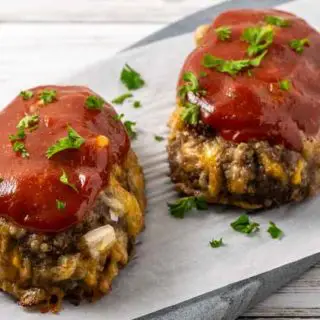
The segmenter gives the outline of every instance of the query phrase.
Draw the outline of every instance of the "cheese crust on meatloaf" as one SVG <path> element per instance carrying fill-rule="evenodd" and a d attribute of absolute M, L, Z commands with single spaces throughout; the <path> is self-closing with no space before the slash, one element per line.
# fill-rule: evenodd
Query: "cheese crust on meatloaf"
<path fill-rule="evenodd" d="M 320 104 L 320 84 L 317 71 L 320 66 L 320 61 L 316 53 L 320 46 L 320 34 L 301 19 L 291 14 L 275 10 L 236 10 L 223 13 L 210 25 L 199 26 L 195 34 L 196 48 L 187 58 L 181 71 L 178 83 L 176 108 L 169 121 L 170 133 L 168 141 L 168 152 L 172 179 L 178 191 L 190 196 L 203 196 L 208 202 L 234 205 L 247 209 L 256 209 L 274 206 L 293 201 L 300 201 L 318 192 L 320 181 Z"/>
<path fill-rule="evenodd" d="M 0 145 L 2 149 L 0 195 L 0 289 L 11 295 L 24 307 L 56 312 L 60 310 L 64 298 L 76 304 L 83 300 L 94 301 L 107 293 L 111 288 L 112 281 L 128 262 L 133 252 L 137 235 L 143 230 L 145 204 L 143 173 L 136 156 L 130 146 L 130 142 L 124 126 L 117 118 L 114 109 L 95 93 L 86 87 L 56 86 L 42 86 L 22 92 L 0 115 L 0 123 L 3 129 L 0 135 Z M 16 142 L 24 146 L 18 148 Z"/>

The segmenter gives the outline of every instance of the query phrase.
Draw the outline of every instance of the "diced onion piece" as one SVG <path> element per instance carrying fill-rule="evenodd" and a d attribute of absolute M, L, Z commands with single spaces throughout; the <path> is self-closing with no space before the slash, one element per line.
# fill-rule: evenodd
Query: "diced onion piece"
<path fill-rule="evenodd" d="M 84 239 L 87 245 L 91 255 L 93 258 L 97 259 L 99 258 L 101 254 L 105 253 L 108 249 L 110 249 L 115 242 L 116 241 L 116 237 L 115 232 L 113 227 L 109 225 L 106 225 L 90 231 L 84 235 Z"/>

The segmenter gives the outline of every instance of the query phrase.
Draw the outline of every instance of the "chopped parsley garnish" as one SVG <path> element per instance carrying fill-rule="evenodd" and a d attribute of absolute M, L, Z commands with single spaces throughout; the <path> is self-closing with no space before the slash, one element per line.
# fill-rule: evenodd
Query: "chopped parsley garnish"
<path fill-rule="evenodd" d="M 59 181 L 60 179 L 60 182 L 70 187 L 75 191 L 78 193 L 78 190 L 75 185 L 70 183 L 69 180 L 69 179 L 65 171 L 62 168 L 62 176 L 61 174 Z"/>
<path fill-rule="evenodd" d="M 140 108 L 142 106 L 140 101 L 134 101 L 133 106 L 135 108 Z"/>
<path fill-rule="evenodd" d="M 72 127 L 68 126 L 67 133 L 68 131 L 68 136 L 63 138 L 59 139 L 56 143 L 49 147 L 46 153 L 47 158 L 49 159 L 55 154 L 67 149 L 79 149 L 81 146 L 85 141 L 85 139 L 80 136 Z"/>
<path fill-rule="evenodd" d="M 242 39 L 250 44 L 247 50 L 248 56 L 251 57 L 260 53 L 264 51 L 272 44 L 274 35 L 273 27 L 269 25 L 266 25 L 268 26 L 250 27 L 245 29 L 243 33 L 242 38 Z"/>
<path fill-rule="evenodd" d="M 118 114 L 113 117 L 115 119 L 113 120 L 120 121 L 124 118 L 124 114 L 122 113 L 123 114 Z"/>
<path fill-rule="evenodd" d="M 252 70 L 249 69 L 247 72 L 248 76 L 251 77 L 253 76 Z"/>
<path fill-rule="evenodd" d="M 131 122 L 133 121 L 125 120 L 127 121 L 123 121 L 123 124 L 127 132 L 127 133 L 131 139 L 135 139 L 137 135 L 137 133 L 133 127 L 136 125 L 136 122 Z M 118 114 L 120 115 L 115 115 L 114 118 L 117 121 L 122 121 L 124 118 L 124 114 Z"/>
<path fill-rule="evenodd" d="M 276 226 L 276 224 L 271 221 L 270 220 L 269 225 L 268 232 L 273 239 L 281 239 L 281 238 L 283 235 L 283 231 L 279 228 Z"/>
<path fill-rule="evenodd" d="M 86 108 L 90 110 L 101 110 L 103 107 L 105 103 L 105 101 L 100 97 L 92 95 L 91 95 L 86 99 L 85 104 Z"/>
<path fill-rule="evenodd" d="M 258 56 L 250 60 L 250 62 L 251 66 L 255 67 L 259 67 L 262 61 L 262 60 L 264 57 L 268 52 L 266 49 L 264 52 L 263 52 Z"/>
<path fill-rule="evenodd" d="M 132 122 L 132 121 L 127 120 L 123 122 L 124 125 L 127 132 L 127 133 L 131 139 L 135 139 L 137 135 L 137 133 L 134 128 L 134 127 L 136 124 L 136 122 Z"/>
<path fill-rule="evenodd" d="M 198 74 L 200 75 L 198 76 L 202 78 L 207 76 L 208 75 L 207 72 L 203 71 L 202 71 Z"/>
<path fill-rule="evenodd" d="M 57 99 L 56 97 L 57 93 L 56 90 L 43 90 L 39 95 L 40 100 L 45 104 L 47 104 L 51 103 Z"/>
<path fill-rule="evenodd" d="M 291 81 L 287 79 L 285 79 L 280 81 L 279 82 L 279 86 L 281 90 L 285 91 L 289 91 L 292 85 Z"/>
<path fill-rule="evenodd" d="M 252 59 L 234 60 L 225 60 L 221 58 L 219 58 L 210 54 L 206 54 L 204 57 L 203 61 L 203 65 L 208 68 L 213 68 L 220 72 L 227 73 L 230 75 L 234 75 L 243 70 L 247 68 L 254 67 L 258 67 L 261 63 L 262 60 L 267 53 L 267 50 L 263 52 L 258 56 Z"/>
<path fill-rule="evenodd" d="M 212 239 L 209 243 L 212 248 L 218 248 L 224 245 L 223 240 L 221 237 L 219 240 L 216 240 Z"/>
<path fill-rule="evenodd" d="M 183 219 L 185 214 L 186 213 L 192 210 L 192 209 L 205 210 L 208 208 L 207 202 L 201 197 L 184 197 L 184 198 L 177 199 L 175 203 L 168 203 L 168 205 L 169 211 L 171 215 L 177 218 Z"/>
<path fill-rule="evenodd" d="M 123 84 L 130 90 L 135 90 L 140 88 L 144 86 L 145 82 L 142 78 L 141 75 L 127 64 L 126 63 L 124 67 L 122 70 L 120 78 Z"/>
<path fill-rule="evenodd" d="M 239 232 L 247 234 L 250 234 L 259 230 L 259 223 L 253 222 L 251 222 L 248 215 L 244 214 L 243 214 L 236 220 L 230 224 L 233 229 Z"/>
<path fill-rule="evenodd" d="M 227 26 L 222 26 L 215 29 L 215 32 L 219 40 L 224 41 L 229 40 L 231 36 L 231 28 Z"/>
<path fill-rule="evenodd" d="M 163 141 L 164 139 L 164 137 L 158 135 L 154 135 L 154 139 L 159 142 Z"/>
<path fill-rule="evenodd" d="M 59 211 L 60 209 L 60 211 L 65 209 L 66 207 L 66 202 L 61 201 L 57 199 L 56 200 L 56 206 Z"/>
<path fill-rule="evenodd" d="M 200 107 L 197 105 L 187 102 L 183 107 L 183 109 L 181 113 L 181 119 L 185 122 L 192 125 L 196 125 L 199 121 L 200 113 Z"/>
<path fill-rule="evenodd" d="M 19 122 L 17 126 L 18 129 L 32 129 L 38 124 L 39 120 L 39 116 L 37 115 L 26 115 L 26 116 L 22 118 Z"/>
<path fill-rule="evenodd" d="M 116 98 L 112 100 L 112 103 L 117 104 L 123 104 L 126 99 L 133 97 L 134 96 L 130 93 L 126 93 L 122 95 L 121 95 Z"/>
<path fill-rule="evenodd" d="M 21 96 L 23 100 L 28 100 L 32 98 L 34 94 L 33 93 L 32 91 L 27 90 L 25 91 L 21 91 L 19 95 Z"/>
<path fill-rule="evenodd" d="M 185 83 L 179 89 L 179 93 L 178 93 L 181 99 L 183 109 L 180 115 L 183 121 L 189 124 L 190 124 L 194 125 L 198 123 L 200 114 L 200 107 L 195 104 L 187 102 L 187 94 L 190 92 L 194 94 L 195 95 L 203 94 L 204 93 L 203 89 L 201 92 L 199 85 L 199 82 L 195 74 L 191 72 L 185 72 L 183 75 L 183 79 Z"/>
<path fill-rule="evenodd" d="M 13 135 L 9 135 L 9 139 L 12 143 L 13 142 L 20 140 L 23 140 L 26 136 L 24 128 L 19 128 L 17 131 L 17 133 Z"/>
<path fill-rule="evenodd" d="M 20 141 L 16 141 L 13 145 L 13 151 L 18 152 L 16 153 L 20 153 L 23 158 L 28 158 L 29 156 L 29 155 L 28 151 L 27 151 L 24 143 Z"/>
<path fill-rule="evenodd" d="M 277 16 L 266 16 L 264 20 L 265 20 L 265 22 L 271 25 L 277 26 L 280 27 L 286 27 L 290 26 L 290 21 Z"/>
<path fill-rule="evenodd" d="M 197 78 L 195 74 L 191 72 L 185 72 L 183 75 L 183 79 L 185 82 L 185 84 L 179 88 L 179 95 L 183 101 L 186 97 L 188 92 L 191 92 L 196 93 L 199 89 L 199 83 Z"/>
<path fill-rule="evenodd" d="M 210 54 L 206 54 L 204 57 L 203 61 L 203 65 L 208 68 L 213 68 L 220 72 L 227 73 L 231 75 L 234 75 L 245 68 L 251 67 L 250 66 L 250 61 L 249 59 L 239 60 L 225 60 L 221 58 L 219 58 Z"/>
<path fill-rule="evenodd" d="M 39 116 L 35 115 L 26 115 L 25 117 L 20 120 L 17 126 L 17 130 L 16 134 L 9 135 L 9 140 L 14 143 L 12 147 L 14 151 L 20 153 L 23 158 L 25 158 L 29 157 L 29 153 L 27 151 L 25 147 L 25 144 L 20 140 L 24 140 L 26 136 L 25 129 L 29 128 L 30 130 L 34 129 L 39 120 Z"/>
<path fill-rule="evenodd" d="M 304 50 L 304 46 L 305 47 L 310 45 L 310 43 L 309 39 L 305 38 L 301 39 L 295 39 L 289 42 L 289 44 L 292 49 L 299 54 L 302 54 Z"/>

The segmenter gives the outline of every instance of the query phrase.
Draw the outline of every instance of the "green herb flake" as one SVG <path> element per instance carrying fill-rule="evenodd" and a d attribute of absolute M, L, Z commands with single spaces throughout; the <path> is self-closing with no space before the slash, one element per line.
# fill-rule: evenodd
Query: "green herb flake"
<path fill-rule="evenodd" d="M 59 211 L 61 211 L 65 209 L 66 207 L 66 202 L 61 201 L 57 199 L 56 200 L 56 206 Z"/>
<path fill-rule="evenodd" d="M 260 224 L 255 222 L 251 222 L 248 215 L 244 214 L 243 214 L 233 222 L 230 224 L 232 228 L 236 231 L 247 234 L 251 234 L 253 232 L 259 231 L 259 228 Z"/>
<path fill-rule="evenodd" d="M 238 60 L 225 60 L 217 57 L 210 54 L 206 54 L 204 57 L 203 61 L 203 65 L 208 68 L 213 68 L 220 72 L 229 74 L 230 75 L 235 75 L 242 70 L 251 66 L 251 62 L 250 59 Z"/>
<path fill-rule="evenodd" d="M 80 136 L 72 127 L 68 126 L 67 132 L 69 136 L 59 139 L 56 143 L 49 147 L 46 153 L 47 158 L 49 159 L 54 155 L 58 153 L 67 149 L 79 149 L 81 146 L 85 141 L 85 139 Z"/>
<path fill-rule="evenodd" d="M 183 109 L 180 115 L 182 120 L 186 123 L 191 125 L 195 125 L 199 122 L 200 114 L 200 107 L 197 105 L 190 103 L 187 102 L 183 107 Z"/>
<path fill-rule="evenodd" d="M 290 21 L 277 16 L 266 16 L 264 20 L 267 24 L 276 26 L 281 27 L 289 27 L 290 25 Z"/>
<path fill-rule="evenodd" d="M 145 82 L 142 78 L 141 75 L 127 64 L 126 63 L 124 67 L 122 70 L 120 78 L 122 83 L 130 90 L 135 90 L 140 88 L 144 86 Z"/>
<path fill-rule="evenodd" d="M 57 101 L 57 91 L 55 90 L 43 90 L 39 95 L 40 100 L 45 104 L 48 104 L 54 102 L 56 99 Z"/>
<path fill-rule="evenodd" d="M 124 114 L 122 113 L 123 114 L 118 114 L 113 117 L 115 119 L 113 120 L 120 121 L 124 118 Z"/>
<path fill-rule="evenodd" d="M 202 70 L 199 74 L 199 77 L 203 78 L 207 76 L 208 75 L 207 72 L 203 71 Z"/>
<path fill-rule="evenodd" d="M 191 72 L 185 72 L 183 75 L 183 79 L 185 83 L 179 88 L 179 92 L 178 93 L 181 99 L 184 100 L 185 100 L 188 92 L 193 92 L 195 95 L 199 90 L 199 83 L 197 78 L 195 74 Z"/>
<path fill-rule="evenodd" d="M 134 128 L 134 127 L 136 124 L 136 122 L 128 121 L 130 120 L 123 121 L 124 117 L 124 116 L 123 112 L 122 114 L 116 115 L 112 118 L 117 121 L 122 121 L 125 128 L 129 137 L 132 139 L 135 139 L 137 135 L 137 133 Z"/>
<path fill-rule="evenodd" d="M 266 50 L 260 54 L 260 55 L 256 57 L 251 59 L 235 60 L 225 60 L 217 57 L 210 54 L 206 54 L 203 59 L 203 65 L 208 68 L 213 68 L 220 72 L 225 73 L 226 73 L 232 76 L 235 75 L 241 71 L 248 68 L 261 66 L 260 65 L 261 63 L 268 51 Z"/>
<path fill-rule="evenodd" d="M 90 110 L 101 110 L 103 107 L 105 103 L 105 102 L 101 97 L 93 95 L 89 95 L 91 96 L 88 96 L 85 102 L 85 107 Z"/>
<path fill-rule="evenodd" d="M 208 207 L 207 203 L 204 198 L 200 197 L 185 197 L 177 200 L 173 203 L 168 203 L 169 213 L 173 216 L 177 218 L 183 219 L 186 213 L 194 209 L 202 210 L 206 210 Z"/>
<path fill-rule="evenodd" d="M 285 79 L 280 81 L 279 82 L 279 86 L 281 90 L 285 91 L 289 91 L 292 85 L 291 81 L 287 79 Z"/>
<path fill-rule="evenodd" d="M 269 225 L 268 232 L 273 239 L 281 239 L 283 235 L 283 231 L 279 228 L 276 225 L 276 224 L 271 221 L 270 220 Z"/>
<path fill-rule="evenodd" d="M 75 185 L 70 183 L 69 180 L 69 179 L 65 171 L 62 168 L 62 176 L 61 174 L 59 181 L 60 179 L 60 182 L 70 187 L 76 192 L 78 193 L 79 192 Z"/>
<path fill-rule="evenodd" d="M 140 101 L 134 101 L 133 106 L 135 108 L 140 108 L 142 105 Z"/>
<path fill-rule="evenodd" d="M 154 135 L 154 137 L 155 141 L 156 141 L 160 142 L 164 140 L 164 137 L 158 135 Z"/>
<path fill-rule="evenodd" d="M 224 245 L 223 240 L 221 237 L 219 240 L 212 239 L 209 243 L 212 248 L 218 248 Z"/>
<path fill-rule="evenodd" d="M 253 74 L 252 70 L 249 69 L 247 72 L 248 76 L 251 77 L 253 76 Z"/>
<path fill-rule="evenodd" d="M 112 103 L 117 104 L 123 104 L 126 99 L 133 97 L 134 96 L 130 93 L 127 93 L 123 94 L 112 100 Z"/>
<path fill-rule="evenodd" d="M 31 129 L 35 127 L 38 124 L 39 120 L 39 116 L 37 115 L 25 115 L 19 122 L 17 126 L 18 129 Z"/>
<path fill-rule="evenodd" d="M 299 54 L 302 54 L 304 50 L 304 47 L 309 46 L 310 46 L 310 42 L 309 39 L 305 38 L 301 39 L 296 39 L 292 40 L 289 42 L 289 46 L 296 52 Z"/>
<path fill-rule="evenodd" d="M 26 136 L 24 128 L 20 128 L 18 129 L 16 134 L 9 135 L 9 139 L 11 142 L 15 142 L 16 141 L 25 139 Z"/>
<path fill-rule="evenodd" d="M 34 95 L 32 91 L 27 90 L 25 91 L 21 91 L 19 95 L 21 96 L 23 100 L 30 100 L 33 96 Z"/>
<path fill-rule="evenodd" d="M 26 148 L 24 143 L 20 141 L 16 141 L 13 145 L 13 151 L 19 153 L 20 153 L 23 158 L 28 158 L 30 156 L 27 150 L 26 149 Z"/>
<path fill-rule="evenodd" d="M 17 133 L 15 134 L 9 135 L 9 140 L 12 142 L 25 139 L 26 136 L 25 129 L 30 129 L 30 130 L 34 129 L 39 121 L 39 116 L 37 115 L 27 115 L 21 119 L 16 127 L 17 127 Z"/>
<path fill-rule="evenodd" d="M 272 44 L 274 36 L 274 31 L 272 26 L 268 25 L 267 26 L 251 27 L 245 29 L 242 36 L 242 40 L 243 40 L 249 43 L 249 46 L 247 50 L 248 55 L 251 57 L 260 53 L 264 51 Z"/>
<path fill-rule="evenodd" d="M 250 62 L 251 66 L 255 67 L 259 67 L 263 59 L 268 52 L 266 49 L 264 52 L 263 52 L 258 56 L 252 59 L 251 60 Z"/>
<path fill-rule="evenodd" d="M 231 28 L 227 26 L 222 26 L 215 29 L 215 32 L 219 40 L 224 41 L 229 40 L 231 37 Z"/>
<path fill-rule="evenodd" d="M 135 139 L 137 135 L 137 133 L 134 128 L 135 125 L 136 127 L 136 122 L 132 122 L 132 121 L 127 120 L 123 122 L 124 125 L 127 132 L 127 133 L 131 139 Z"/>

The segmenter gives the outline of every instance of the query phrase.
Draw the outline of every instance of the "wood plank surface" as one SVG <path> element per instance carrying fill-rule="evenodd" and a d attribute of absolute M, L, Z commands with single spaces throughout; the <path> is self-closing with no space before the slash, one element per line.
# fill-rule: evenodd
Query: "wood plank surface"
<path fill-rule="evenodd" d="M 37 23 L 2 23 L 0 26 L 0 85 L 7 85 L 11 83 L 17 85 L 25 83 L 28 78 L 41 79 L 44 72 L 47 74 L 47 78 L 57 79 L 77 71 L 97 61 L 108 58 L 131 44 L 148 35 L 162 28 L 164 24 L 155 23 L 151 24 L 135 24 L 125 23 L 121 24 L 109 23 L 105 24 L 61 23 L 58 24 L 52 23 L 41 24 Z"/>
<path fill-rule="evenodd" d="M 7 1 L 3 0 L 1 4 L 0 15 L 0 21 L 40 21 L 45 22 L 49 21 L 96 22 L 156 22 L 169 23 L 191 13 L 223 1 L 224 0 L 133 0 L 68 0 L 64 1 L 60 0 L 28 0 L 24 1 L 18 0 L 13 0 Z"/>
<path fill-rule="evenodd" d="M 320 319 L 320 264 L 318 264 L 300 278 L 292 282 L 288 285 L 284 287 L 248 312 L 239 319 L 309 319 Z"/>

